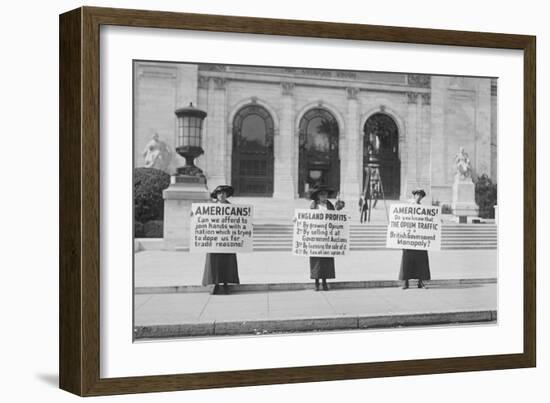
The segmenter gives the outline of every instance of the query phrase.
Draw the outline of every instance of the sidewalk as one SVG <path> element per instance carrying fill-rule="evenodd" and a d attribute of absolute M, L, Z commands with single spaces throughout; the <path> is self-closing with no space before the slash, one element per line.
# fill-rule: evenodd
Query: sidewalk
<path fill-rule="evenodd" d="M 437 286 L 433 284 L 428 289 L 374 288 L 338 289 L 316 292 L 311 289 L 288 291 L 235 292 L 229 295 L 211 295 L 207 293 L 135 294 L 135 338 L 139 339 L 276 333 L 314 331 L 344 330 L 463 323 L 496 322 L 497 296 L 497 285 L 480 283 L 451 286 Z"/>
<path fill-rule="evenodd" d="M 135 254 L 135 287 L 170 287 L 188 285 L 200 285 L 204 268 L 205 254 L 173 251 L 142 251 Z M 309 278 L 309 259 L 302 257 L 294 256 L 290 253 L 282 252 L 255 252 L 238 254 L 239 274 L 241 284 L 296 283 L 312 282 Z M 446 250 L 438 252 L 429 252 L 432 279 L 497 279 L 497 250 Z M 389 249 L 354 253 L 336 259 L 336 281 L 373 281 L 396 280 L 399 272 L 402 251 Z"/>

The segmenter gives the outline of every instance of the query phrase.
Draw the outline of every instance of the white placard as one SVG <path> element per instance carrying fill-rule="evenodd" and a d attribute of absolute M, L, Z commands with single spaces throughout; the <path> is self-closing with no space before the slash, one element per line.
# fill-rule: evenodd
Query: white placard
<path fill-rule="evenodd" d="M 219 253 L 252 252 L 253 248 L 253 206 L 249 205 L 223 204 L 221 203 L 193 203 L 191 207 L 192 215 L 190 225 L 190 252 L 214 252 Z"/>
<path fill-rule="evenodd" d="M 401 203 L 399 204 L 391 204 L 389 212 L 389 220 L 387 232 L 386 245 L 387 248 L 437 251 L 441 250 L 441 219 L 439 206 L 426 206 L 410 203 Z"/>
<path fill-rule="evenodd" d="M 330 210 L 323 211 L 310 209 L 296 209 L 294 214 L 293 239 L 293 254 L 299 256 L 322 257 L 344 256 L 349 249 L 349 216 L 345 213 L 340 211 Z"/>

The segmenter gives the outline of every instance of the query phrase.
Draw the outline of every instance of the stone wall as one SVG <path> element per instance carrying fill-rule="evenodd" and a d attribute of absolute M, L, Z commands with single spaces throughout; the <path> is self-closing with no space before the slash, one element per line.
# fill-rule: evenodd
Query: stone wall
<path fill-rule="evenodd" d="M 142 153 L 146 145 L 155 133 L 159 134 L 159 139 L 163 141 L 173 150 L 173 159 L 169 169 L 172 174 L 176 167 L 184 164 L 184 159 L 180 157 L 174 152 L 176 145 L 176 118 L 174 111 L 178 108 L 188 106 L 190 102 L 197 104 L 197 66 L 189 64 L 179 64 L 152 62 L 135 62 L 134 67 L 134 166 L 143 166 L 144 161 Z"/>
<path fill-rule="evenodd" d="M 249 104 L 261 104 L 271 115 L 275 125 L 274 198 L 295 199 L 298 194 L 298 129 L 301 116 L 310 109 L 319 106 L 331 112 L 338 122 L 340 136 L 339 140 L 341 191 L 347 199 L 358 199 L 362 181 L 363 167 L 363 128 L 368 117 L 375 113 L 384 113 L 392 117 L 399 129 L 399 155 L 401 163 L 401 199 L 409 199 L 412 188 L 421 187 L 427 190 L 429 200 L 450 204 L 455 167 L 454 159 L 459 147 L 463 146 L 470 157 L 475 174 L 486 173 L 496 179 L 497 120 L 496 115 L 496 79 L 436 76 L 400 75 L 393 83 L 386 75 L 381 77 L 381 82 L 355 81 L 344 75 L 321 77 L 301 77 L 295 70 L 285 76 L 280 68 L 262 75 L 257 68 L 244 67 L 199 69 L 196 65 L 164 63 L 137 62 L 135 66 L 135 164 L 140 167 L 143 163 L 142 152 L 145 145 L 156 131 L 171 147 L 175 147 L 176 121 L 174 110 L 192 102 L 208 113 L 203 131 L 203 147 L 206 153 L 196 161 L 207 175 L 209 188 L 231 181 L 232 125 L 234 116 L 239 109 Z M 353 76 L 371 80 L 377 75 Z M 178 156 L 171 169 L 183 162 Z"/>
<path fill-rule="evenodd" d="M 434 76 L 432 80 L 431 125 L 431 181 L 433 198 L 442 203 L 449 204 L 452 194 L 451 188 L 456 170 L 455 165 L 455 157 L 460 147 L 464 147 L 470 158 L 474 175 L 480 175 L 484 173 L 491 175 L 494 165 L 493 161 L 496 157 L 496 150 L 492 145 L 492 139 L 495 132 L 492 123 L 496 117 L 496 109 L 492 107 L 491 92 L 491 79 L 477 78 Z"/>

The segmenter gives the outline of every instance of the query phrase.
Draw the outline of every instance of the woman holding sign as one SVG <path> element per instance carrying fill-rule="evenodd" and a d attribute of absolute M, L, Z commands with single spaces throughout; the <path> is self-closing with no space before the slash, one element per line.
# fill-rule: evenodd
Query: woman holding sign
<path fill-rule="evenodd" d="M 427 250 L 423 250 L 403 249 L 402 254 L 401 266 L 400 268 L 399 279 L 404 281 L 402 288 L 407 290 L 409 287 L 409 279 L 418 279 L 418 288 L 426 288 L 424 281 L 431 279 L 428 254 Z M 423 189 L 417 189 L 412 192 L 414 198 L 408 201 L 412 203 L 420 204 L 422 199 L 427 195 Z"/>
<path fill-rule="evenodd" d="M 223 293 L 228 294 L 229 290 L 228 283 L 240 284 L 239 280 L 237 260 L 235 253 L 207 253 L 202 282 L 203 286 L 215 284 L 211 294 L 221 294 L 220 284 L 223 284 Z M 211 197 L 217 203 L 229 204 L 227 198 L 233 195 L 234 189 L 228 185 L 220 185 L 211 193 Z"/>
<path fill-rule="evenodd" d="M 335 266 L 333 257 L 310 257 L 310 278 L 315 280 L 315 291 L 319 291 L 320 287 L 319 280 L 322 280 L 322 288 L 324 291 L 328 291 L 328 285 L 326 279 L 335 279 Z M 335 192 L 327 186 L 322 185 L 313 189 L 310 195 L 312 202 L 310 208 L 312 209 L 327 210 L 339 210 L 343 208 L 345 204 L 342 200 L 338 199 L 336 203 L 336 208 L 328 199 L 329 195 Z"/>

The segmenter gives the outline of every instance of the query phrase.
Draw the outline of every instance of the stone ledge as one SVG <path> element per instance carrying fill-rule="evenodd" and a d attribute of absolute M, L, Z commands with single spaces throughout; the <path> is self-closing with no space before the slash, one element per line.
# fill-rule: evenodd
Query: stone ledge
<path fill-rule="evenodd" d="M 414 314 L 399 314 L 368 316 L 357 316 L 349 317 L 345 316 L 316 318 L 301 318 L 246 321 L 212 322 L 169 325 L 136 326 L 134 330 L 134 340 L 193 337 L 200 336 L 257 335 L 266 334 L 323 331 L 376 329 L 401 327 L 469 323 L 487 323 L 496 322 L 497 312 L 493 310 L 476 311 L 438 312 Z"/>
<path fill-rule="evenodd" d="M 474 311 L 472 312 L 457 312 L 435 313 L 407 315 L 395 315 L 393 316 L 387 315 L 372 317 L 359 318 L 358 325 L 359 328 L 380 328 L 410 326 L 433 325 L 455 323 L 482 322 L 487 322 L 496 321 L 496 311 Z"/>

